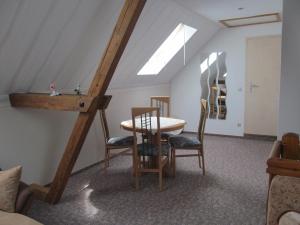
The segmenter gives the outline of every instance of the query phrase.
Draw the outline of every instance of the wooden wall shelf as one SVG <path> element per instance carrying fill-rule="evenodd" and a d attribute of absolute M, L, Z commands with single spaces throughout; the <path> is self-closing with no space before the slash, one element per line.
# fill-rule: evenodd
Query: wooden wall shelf
<path fill-rule="evenodd" d="M 98 98 L 84 95 L 68 95 L 50 96 L 49 94 L 41 93 L 13 93 L 9 95 L 11 106 L 16 107 L 26 107 L 38 109 L 58 110 L 67 111 L 72 111 L 87 112 L 90 108 L 92 102 Z"/>

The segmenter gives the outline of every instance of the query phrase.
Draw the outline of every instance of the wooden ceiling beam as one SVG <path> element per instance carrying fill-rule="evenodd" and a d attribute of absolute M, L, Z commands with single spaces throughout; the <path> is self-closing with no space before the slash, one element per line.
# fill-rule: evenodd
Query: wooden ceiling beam
<path fill-rule="evenodd" d="M 93 101 L 94 101 L 98 98 L 84 95 L 68 95 L 50 96 L 49 94 L 37 93 L 30 93 L 26 94 L 20 93 L 14 93 L 9 95 L 11 106 L 16 107 L 25 107 L 39 109 L 55 110 L 68 111 L 72 111 L 87 112 L 90 108 Z"/>

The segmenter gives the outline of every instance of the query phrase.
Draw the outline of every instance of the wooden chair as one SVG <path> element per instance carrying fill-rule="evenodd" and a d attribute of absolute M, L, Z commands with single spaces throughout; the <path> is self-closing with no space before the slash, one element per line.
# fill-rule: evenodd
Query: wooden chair
<path fill-rule="evenodd" d="M 155 107 L 159 108 L 160 116 L 163 117 L 170 117 L 170 97 L 168 96 L 151 96 L 150 99 L 151 103 L 150 105 L 151 107 Z"/>
<path fill-rule="evenodd" d="M 139 178 L 142 173 L 159 173 L 159 188 L 161 192 L 163 189 L 163 170 L 166 165 L 168 165 L 169 159 L 169 152 L 170 148 L 169 144 L 162 144 L 160 140 L 160 119 L 159 108 L 149 107 L 144 108 L 132 108 L 133 133 L 134 139 L 134 144 L 133 148 L 134 158 L 135 185 L 136 189 L 139 189 Z M 137 143 L 138 137 L 138 133 L 140 133 L 141 143 Z"/>
<path fill-rule="evenodd" d="M 207 101 L 203 99 L 201 99 L 201 112 L 198 130 L 198 137 L 196 138 L 192 138 L 180 136 L 178 135 L 174 136 L 170 136 L 169 141 L 169 142 L 171 146 L 171 160 L 173 172 L 174 177 L 175 176 L 176 164 L 176 157 L 185 157 L 198 156 L 199 162 L 199 167 L 202 168 L 203 174 L 204 176 L 205 174 L 204 154 L 203 147 L 203 139 L 207 114 Z M 197 151 L 197 154 L 184 154 L 176 155 L 176 149 L 189 150 L 193 150 Z"/>
<path fill-rule="evenodd" d="M 163 117 L 170 117 L 170 97 L 168 96 L 152 96 L 150 97 L 151 107 L 155 107 L 159 108 L 160 116 Z M 162 132 L 164 133 L 161 133 L 161 141 L 164 142 L 168 142 L 169 136 L 170 138 L 171 133 L 166 132 Z"/>
<path fill-rule="evenodd" d="M 125 150 L 120 152 L 114 155 L 118 155 L 127 152 L 128 150 L 133 148 L 133 142 L 134 144 L 133 138 L 134 140 L 133 136 L 124 136 L 114 137 L 110 137 L 108 126 L 106 118 L 105 109 L 101 109 L 103 110 L 100 110 L 100 118 L 102 126 L 105 142 L 105 170 L 108 166 L 109 168 L 109 161 L 111 157 L 110 152 L 110 151 L 115 150 L 127 149 Z"/>

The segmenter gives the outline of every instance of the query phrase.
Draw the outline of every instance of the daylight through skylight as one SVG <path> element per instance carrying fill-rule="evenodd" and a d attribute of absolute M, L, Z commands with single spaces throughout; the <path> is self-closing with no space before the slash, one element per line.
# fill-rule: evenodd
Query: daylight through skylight
<path fill-rule="evenodd" d="M 220 55 L 224 52 L 214 52 L 210 54 L 208 58 L 207 58 L 200 64 L 201 74 L 205 72 L 208 68 L 208 66 L 212 65 L 216 60 L 217 58 L 217 54 Z"/>
<path fill-rule="evenodd" d="M 137 75 L 157 75 L 167 64 L 184 45 L 194 34 L 194 33 L 198 30 L 194 28 L 186 25 L 182 23 L 180 23 L 173 31 L 168 37 L 155 52 L 142 68 L 138 73 Z"/>

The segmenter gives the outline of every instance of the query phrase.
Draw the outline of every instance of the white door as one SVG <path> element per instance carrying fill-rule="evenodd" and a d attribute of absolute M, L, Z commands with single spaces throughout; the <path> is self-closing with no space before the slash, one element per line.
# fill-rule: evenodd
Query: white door
<path fill-rule="evenodd" d="M 277 132 L 278 109 L 279 97 L 279 89 L 281 66 L 281 36 L 266 36 L 247 39 L 246 60 L 246 78 L 245 97 L 246 95 L 245 104 L 245 134 L 265 135 L 276 136 Z"/>

